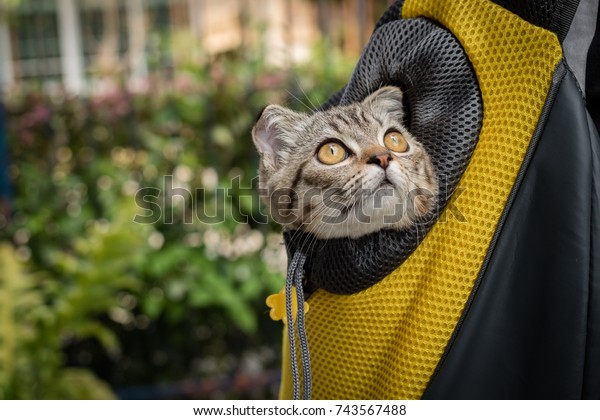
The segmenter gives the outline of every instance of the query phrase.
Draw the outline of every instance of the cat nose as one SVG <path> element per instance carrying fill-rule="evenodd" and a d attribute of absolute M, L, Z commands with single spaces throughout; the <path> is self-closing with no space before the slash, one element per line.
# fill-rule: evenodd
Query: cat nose
<path fill-rule="evenodd" d="M 383 168 L 385 170 L 389 164 L 392 160 L 392 157 L 390 153 L 386 152 L 377 154 L 371 156 L 367 161 L 368 164 L 377 164 Z"/>

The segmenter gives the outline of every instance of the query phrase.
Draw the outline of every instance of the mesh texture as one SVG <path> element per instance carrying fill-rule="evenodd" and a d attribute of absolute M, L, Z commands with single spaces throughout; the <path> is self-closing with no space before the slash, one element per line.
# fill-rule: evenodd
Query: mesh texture
<path fill-rule="evenodd" d="M 303 249 L 309 258 L 306 268 L 308 281 L 307 290 L 324 289 L 334 293 L 349 294 L 368 288 L 391 272 L 410 255 L 427 233 L 451 197 L 476 145 L 483 115 L 481 98 L 475 74 L 458 40 L 448 31 L 425 19 L 389 20 L 376 30 L 362 56 L 348 85 L 329 102 L 328 106 L 358 102 L 383 85 L 397 85 L 404 89 L 409 118 L 406 122 L 410 131 L 424 146 L 430 155 L 439 181 L 438 211 L 431 217 L 406 231 L 382 230 L 355 240 L 341 239 L 318 241 L 297 232 L 289 232 L 285 235 L 291 255 L 300 244 L 310 244 L 312 249 Z"/>
<path fill-rule="evenodd" d="M 484 115 L 478 143 L 458 186 L 464 192 L 452 201 L 467 221 L 459 221 L 447 208 L 419 246 L 394 272 L 368 289 L 352 295 L 333 294 L 321 289 L 314 292 L 308 300 L 307 328 L 313 376 L 313 397 L 319 399 L 412 399 L 421 397 L 452 335 L 481 268 L 491 241 L 541 114 L 556 66 L 561 61 L 561 46 L 553 33 L 528 23 L 490 1 L 478 0 L 406 0 L 402 11 L 404 19 L 426 17 L 439 22 L 459 39 L 472 63 L 478 78 L 484 106 Z M 291 389 L 288 355 L 284 355 L 281 398 L 289 398 Z"/>
<path fill-rule="evenodd" d="M 523 18 L 524 19 L 537 26 L 552 30 L 554 18 L 559 0 L 494 0 L 494 2 L 498 4 Z"/>
<path fill-rule="evenodd" d="M 578 6 L 580 0 L 493 0 L 498 4 L 518 15 L 529 22 L 550 30 L 556 33 L 561 41 L 565 39 L 570 27 Z"/>

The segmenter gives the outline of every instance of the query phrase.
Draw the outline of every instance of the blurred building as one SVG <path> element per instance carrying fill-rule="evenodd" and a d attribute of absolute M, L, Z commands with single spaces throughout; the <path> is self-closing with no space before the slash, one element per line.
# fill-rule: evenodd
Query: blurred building
<path fill-rule="evenodd" d="M 309 59 L 311 47 L 319 40 L 326 39 L 347 52 L 357 53 L 372 30 L 373 18 L 387 4 L 386 0 L 70 0 L 0 0 L 0 89 L 5 90 L 22 82 L 35 81 L 46 87 L 61 86 L 74 93 L 89 91 L 102 86 L 103 81 L 119 77 L 133 84 L 145 78 L 151 69 L 175 66 L 180 56 L 189 59 L 195 55 L 209 57 L 253 45 L 261 45 L 267 61 L 276 65 L 284 65 Z"/>

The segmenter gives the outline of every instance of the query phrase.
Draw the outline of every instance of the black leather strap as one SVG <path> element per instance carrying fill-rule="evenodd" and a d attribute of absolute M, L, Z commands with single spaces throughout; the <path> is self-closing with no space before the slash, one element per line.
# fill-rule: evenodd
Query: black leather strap
<path fill-rule="evenodd" d="M 596 18 L 597 23 L 595 35 L 589 48 L 587 58 L 586 81 L 586 94 L 587 106 L 593 120 L 598 131 L 600 131 L 600 11 L 599 9 Z"/>

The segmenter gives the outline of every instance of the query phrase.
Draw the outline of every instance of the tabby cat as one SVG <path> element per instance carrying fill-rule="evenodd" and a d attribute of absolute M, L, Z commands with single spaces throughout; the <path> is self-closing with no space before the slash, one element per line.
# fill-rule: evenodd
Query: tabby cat
<path fill-rule="evenodd" d="M 307 114 L 292 111 L 277 105 L 267 106 L 262 112 L 252 132 L 254 142 L 260 155 L 259 186 L 262 198 L 274 219 L 288 229 L 308 231 L 320 239 L 348 237 L 355 238 L 383 229 L 406 229 L 434 210 L 437 193 L 437 180 L 431 160 L 425 149 L 408 131 L 402 123 L 404 115 L 402 91 L 396 87 L 388 86 L 379 89 L 361 102 Z"/>

